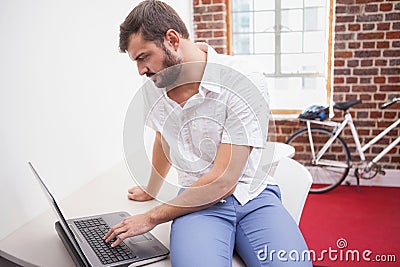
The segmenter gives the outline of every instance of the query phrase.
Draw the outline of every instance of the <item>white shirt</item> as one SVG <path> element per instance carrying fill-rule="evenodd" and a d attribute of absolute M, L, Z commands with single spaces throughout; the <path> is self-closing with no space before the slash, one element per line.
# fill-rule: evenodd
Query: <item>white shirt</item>
<path fill-rule="evenodd" d="M 217 54 L 214 49 L 205 44 L 197 44 L 207 55 L 207 64 L 199 88 L 199 92 L 190 98 L 183 107 L 168 97 L 165 88 L 157 88 L 151 81 L 152 86 L 144 89 L 146 125 L 160 132 L 169 145 L 171 162 L 178 172 L 178 183 L 184 187 L 189 187 L 212 168 L 218 147 L 222 143 L 249 146 L 253 147 L 246 165 L 233 194 L 236 199 L 243 205 L 255 197 L 264 190 L 267 184 L 275 184 L 272 177 L 266 174 L 261 168 L 268 127 L 269 111 L 265 77 L 259 73 L 250 71 L 248 67 L 234 57 Z M 245 72 L 238 70 L 245 68 Z"/>

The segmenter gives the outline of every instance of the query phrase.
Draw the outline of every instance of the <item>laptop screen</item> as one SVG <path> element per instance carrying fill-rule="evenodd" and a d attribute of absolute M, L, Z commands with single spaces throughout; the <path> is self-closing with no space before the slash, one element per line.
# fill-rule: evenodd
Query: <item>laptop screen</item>
<path fill-rule="evenodd" d="M 76 239 L 60 209 L 55 199 L 33 166 L 31 162 L 28 162 L 29 165 L 45 195 L 59 220 L 61 225 L 72 244 L 82 260 L 86 266 L 90 266 L 89 262 L 88 261 L 80 247 Z"/>

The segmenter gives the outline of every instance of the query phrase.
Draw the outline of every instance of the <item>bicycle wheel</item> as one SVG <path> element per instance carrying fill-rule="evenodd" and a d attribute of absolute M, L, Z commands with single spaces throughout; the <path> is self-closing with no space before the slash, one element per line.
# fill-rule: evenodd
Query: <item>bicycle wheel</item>
<path fill-rule="evenodd" d="M 338 136 L 329 148 L 322 156 L 318 162 L 315 162 L 313 157 L 307 128 L 299 130 L 289 137 L 286 143 L 293 146 L 295 149 L 295 156 L 292 158 L 304 165 L 312 175 L 313 183 L 310 190 L 311 193 L 324 193 L 329 191 L 341 184 L 348 174 L 350 167 L 350 152 L 344 140 Z M 315 154 L 316 156 L 323 146 L 329 139 L 332 135 L 332 132 L 327 129 L 312 126 L 311 131 L 314 147 Z"/>

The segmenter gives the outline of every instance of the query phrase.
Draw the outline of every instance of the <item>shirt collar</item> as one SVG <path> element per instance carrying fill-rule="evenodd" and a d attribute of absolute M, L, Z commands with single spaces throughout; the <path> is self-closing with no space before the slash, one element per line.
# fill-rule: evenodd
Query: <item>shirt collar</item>
<path fill-rule="evenodd" d="M 203 91 L 205 90 L 220 94 L 221 90 L 221 85 L 220 79 L 221 81 L 220 73 L 216 70 L 216 66 L 220 60 L 218 60 L 218 53 L 210 46 L 206 43 L 202 42 L 197 42 L 196 45 L 200 49 L 207 54 L 207 60 L 206 65 L 201 82 L 200 83 L 199 90 L 200 98 L 204 99 L 206 92 Z M 167 93 L 166 88 L 163 88 L 162 91 L 163 94 L 168 101 L 172 103 L 176 103 L 168 97 Z"/>
<path fill-rule="evenodd" d="M 216 51 L 210 46 L 206 43 L 195 43 L 198 47 L 200 49 L 204 52 L 207 53 L 207 61 L 203 76 L 201 81 L 200 86 L 208 90 L 216 93 L 220 93 L 221 92 L 220 79 L 220 73 L 215 69 L 216 64 L 220 64 L 218 59 L 218 55 Z"/>

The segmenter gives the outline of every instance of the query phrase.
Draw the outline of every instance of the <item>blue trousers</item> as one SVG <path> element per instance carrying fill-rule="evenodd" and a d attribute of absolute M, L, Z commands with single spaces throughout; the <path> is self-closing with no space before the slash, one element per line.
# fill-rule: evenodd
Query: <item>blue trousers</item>
<path fill-rule="evenodd" d="M 232 266 L 232 257 L 234 249 L 248 267 L 265 266 L 312 266 L 304 239 L 296 223 L 283 206 L 281 202 L 279 187 L 275 185 L 269 185 L 260 195 L 243 206 L 232 196 L 227 197 L 225 202 L 220 202 L 206 209 L 177 218 L 173 221 L 171 229 L 171 250 L 170 259 L 173 267 L 194 267 L 198 266 L 211 267 L 217 267 Z"/>

